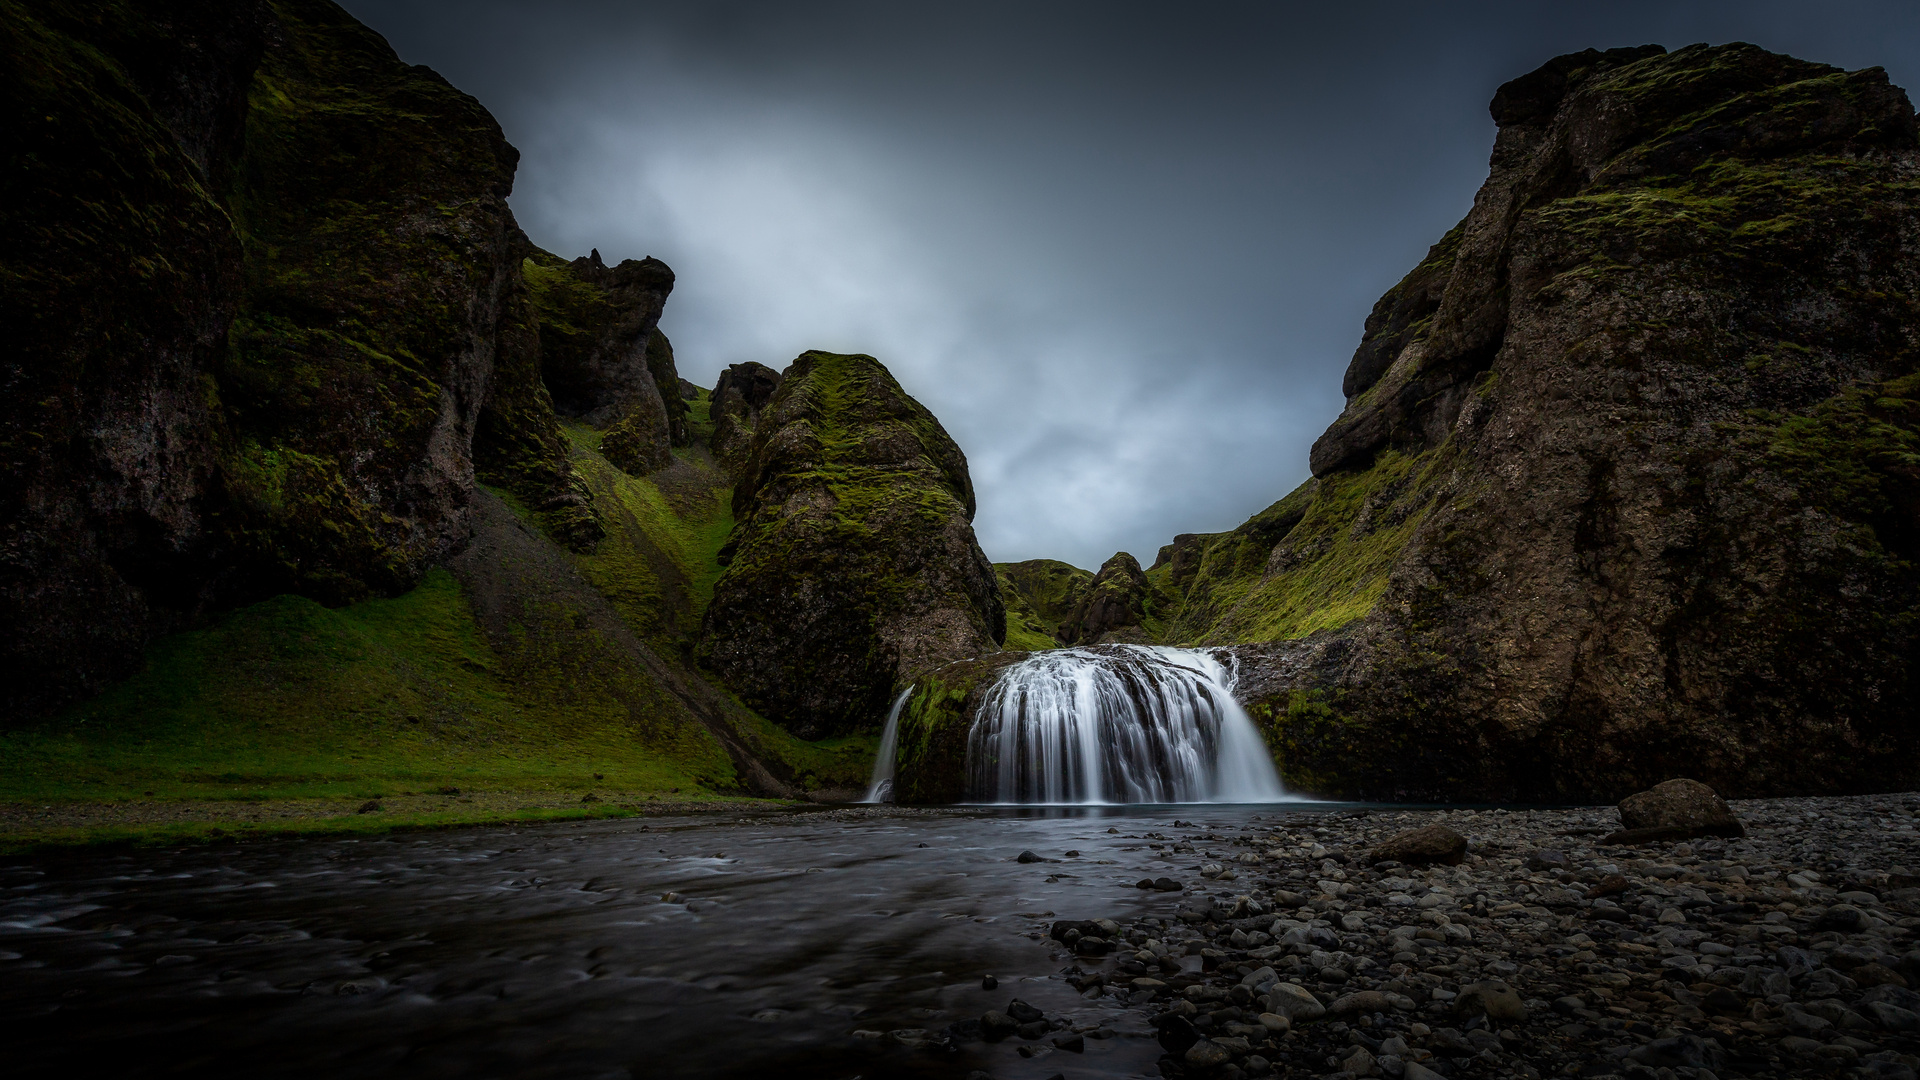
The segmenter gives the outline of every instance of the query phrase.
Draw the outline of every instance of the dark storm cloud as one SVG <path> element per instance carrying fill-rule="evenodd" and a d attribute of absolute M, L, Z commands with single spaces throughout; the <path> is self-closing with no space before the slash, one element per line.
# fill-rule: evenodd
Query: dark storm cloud
<path fill-rule="evenodd" d="M 523 155 L 513 207 L 535 242 L 559 253 L 664 258 L 680 277 L 664 321 L 685 376 L 708 385 L 725 364 L 752 359 L 780 367 L 807 347 L 874 353 L 939 417 L 968 453 L 979 494 L 978 535 L 994 560 L 1054 557 L 1093 567 L 1117 548 L 1148 558 L 1176 532 L 1228 529 L 1306 478 L 1306 448 L 1340 410 L 1339 382 L 1370 307 L 1472 203 L 1494 132 L 1485 107 L 1497 85 L 1562 52 L 1636 44 L 1743 41 L 1851 68 L 1884 65 L 1901 86 L 1920 82 L 1920 7 L 1907 3 L 1390 5 L 523 3 L 351 0 L 345 6 L 388 37 L 406 60 L 430 65 L 491 108 Z"/>

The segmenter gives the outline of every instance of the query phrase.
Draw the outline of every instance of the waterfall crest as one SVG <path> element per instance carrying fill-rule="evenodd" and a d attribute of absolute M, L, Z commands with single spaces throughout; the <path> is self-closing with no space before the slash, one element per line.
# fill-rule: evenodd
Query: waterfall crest
<path fill-rule="evenodd" d="M 914 689 L 911 684 L 897 696 L 889 712 L 876 758 L 874 770 L 869 787 L 861 801 L 865 803 L 891 803 L 897 756 L 899 718 Z"/>
<path fill-rule="evenodd" d="M 1233 673 L 1209 651 L 1155 646 L 1124 645 L 1044 651 L 1005 669 L 988 692 L 972 724 L 967 744 L 967 798 L 976 802 L 1074 804 L 1192 802 L 1269 802 L 1289 799 L 1268 750 L 1253 723 L 1232 695 Z"/>

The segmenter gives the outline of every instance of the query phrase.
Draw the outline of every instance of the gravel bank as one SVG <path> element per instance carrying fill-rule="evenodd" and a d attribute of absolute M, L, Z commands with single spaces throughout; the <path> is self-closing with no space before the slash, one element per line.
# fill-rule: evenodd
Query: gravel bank
<path fill-rule="evenodd" d="M 1183 891 L 1176 918 L 1053 922 L 1048 936 L 1059 971 L 1089 998 L 1119 997 L 1151 1014 L 1165 1077 L 1319 1076 L 1676 1078 L 1849 1076 L 1912 1080 L 1920 1063 L 1920 941 L 1920 795 L 1736 801 L 1749 835 L 1627 847 L 1599 843 L 1621 825 L 1613 808 L 1554 810 L 1344 811 L 1286 817 L 1229 831 L 1178 822 L 1173 830 L 1120 837 L 1170 857 L 1182 871 L 1139 886 Z M 1077 1035 L 1064 1023 L 991 1013 L 949 1029 L 955 1041 L 1020 1039 L 1023 1058 L 1073 1051 Z M 1460 865 L 1413 866 L 1373 861 L 1372 848 L 1400 832 L 1441 823 L 1468 838 Z"/>

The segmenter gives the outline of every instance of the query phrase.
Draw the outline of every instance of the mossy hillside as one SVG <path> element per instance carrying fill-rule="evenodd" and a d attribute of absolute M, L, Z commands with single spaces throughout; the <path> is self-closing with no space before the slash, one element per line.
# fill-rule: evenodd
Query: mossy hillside
<path fill-rule="evenodd" d="M 571 445 L 561 428 L 541 373 L 539 323 L 523 276 L 516 275 L 502 304 L 492 373 L 474 436 L 473 459 L 477 479 L 507 491 L 519 503 L 533 509 L 542 528 L 558 542 L 577 552 L 590 551 L 606 533 L 594 506 L 591 492 L 575 473 L 570 462 Z"/>
<path fill-rule="evenodd" d="M 601 546 L 578 561 L 592 583 L 617 606 L 625 620 L 657 647 L 679 654 L 690 651 L 722 570 L 717 558 L 733 527 L 731 484 L 703 453 L 679 450 L 675 467 L 638 478 L 612 465 L 596 450 L 601 433 L 584 424 L 569 421 L 565 430 L 573 448 L 575 466 L 611 525 Z"/>
<path fill-rule="evenodd" d="M 517 156 L 484 109 L 431 72 L 401 63 L 379 37 L 326 0 L 280 0 L 270 5 L 277 27 L 249 89 L 244 143 L 226 201 L 244 252 L 244 292 L 217 378 L 235 433 L 235 538 L 258 556 L 264 588 L 310 591 L 334 603 L 407 585 L 457 539 L 464 450 L 477 409 L 512 222 L 505 204 Z M 257 460 L 281 450 L 305 455 L 299 483 L 265 495 L 248 484 Z M 336 502 L 341 492 L 360 506 L 343 518 Z M 377 568 L 393 568 L 393 576 L 362 579 Z M 313 528 L 315 519 L 337 521 L 338 528 Z"/>
<path fill-rule="evenodd" d="M 1002 598 L 1007 608 L 1007 649 L 1036 650 L 1059 647 L 1062 628 L 1094 578 L 1093 573 L 1056 560 L 1038 559 L 1017 563 L 995 563 L 994 567 Z"/>
<path fill-rule="evenodd" d="M 1169 640 L 1199 644 L 1227 644 L 1297 638 L 1343 627 L 1369 614 L 1384 593 L 1394 561 L 1412 539 L 1431 504 L 1436 485 L 1447 476 L 1453 453 L 1444 448 L 1410 456 L 1386 450 L 1365 471 L 1337 473 L 1305 484 L 1231 533 L 1221 534 L 1206 545 L 1197 574 L 1166 634 Z"/>
<path fill-rule="evenodd" d="M 732 528 L 729 481 L 702 449 L 677 450 L 674 466 L 636 478 L 609 463 L 593 449 L 603 433 L 578 421 L 566 421 L 563 428 L 573 448 L 572 466 L 592 492 L 606 526 L 606 536 L 592 552 L 575 552 L 570 561 L 634 633 L 642 637 L 683 686 L 695 686 L 707 679 L 691 661 L 703 615 L 721 571 L 716 555 Z M 709 689 L 726 699 L 715 704 L 731 737 L 783 781 L 802 791 L 842 791 L 863 786 L 871 771 L 878 738 L 869 732 L 815 742 L 802 741 L 772 724 L 720 688 Z M 663 708 L 678 713 L 683 706 L 671 702 Z"/>
<path fill-rule="evenodd" d="M 993 651 L 1004 634 L 1004 614 L 991 568 L 971 534 L 973 497 L 964 457 L 930 413 L 903 392 L 884 367 L 871 357 L 810 352 L 795 360 L 762 415 L 734 499 L 736 525 L 720 557 L 729 564 L 716 587 L 703 632 L 702 654 L 746 702 L 794 731 L 815 734 L 872 728 L 884 716 L 896 687 L 918 670 L 950 658 Z"/>
<path fill-rule="evenodd" d="M 141 672 L 107 693 L 43 724 L 6 733 L 0 800 L 115 799 L 152 793 L 157 798 L 274 798 L 376 795 L 437 788 L 689 791 L 733 776 L 726 755 L 697 729 L 670 734 L 638 730 L 620 709 L 506 672 L 500 656 L 487 645 L 455 580 L 435 570 L 417 588 L 395 599 L 373 599 L 335 610 L 290 594 L 236 610 L 207 628 L 162 639 L 149 653 Z"/>

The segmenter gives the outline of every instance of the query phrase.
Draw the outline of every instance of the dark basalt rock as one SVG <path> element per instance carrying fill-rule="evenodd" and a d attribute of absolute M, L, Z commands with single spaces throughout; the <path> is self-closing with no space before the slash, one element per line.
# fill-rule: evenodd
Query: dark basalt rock
<path fill-rule="evenodd" d="M 746 702 L 805 739 L 875 725 L 884 717 L 895 690 L 943 662 L 993 652 L 1005 635 L 1005 617 L 992 570 L 969 526 L 975 505 L 964 456 L 929 412 L 904 393 L 884 367 L 871 357 L 808 352 L 789 366 L 759 421 L 733 497 L 736 525 L 722 553 L 729 566 L 717 584 L 703 624 L 702 656 Z"/>
<path fill-rule="evenodd" d="M 1152 588 L 1138 562 L 1129 553 L 1119 552 L 1106 561 L 1078 599 L 1060 627 L 1060 639 L 1063 644 L 1118 642 L 1151 640 L 1142 627 L 1150 603 Z"/>
<path fill-rule="evenodd" d="M 751 451 L 752 437 L 762 411 L 772 399 L 780 384 L 781 373 L 755 361 L 729 366 L 719 377 L 711 394 L 710 417 L 714 427 L 710 445 L 715 458 L 731 473 L 738 475 Z"/>
<path fill-rule="evenodd" d="M 1467 217 L 1376 310 L 1348 378 L 1348 408 L 1313 451 L 1315 480 L 1232 533 L 1208 537 L 1165 638 L 1218 645 L 1303 638 L 1298 647 L 1242 646 L 1242 700 L 1268 725 L 1290 784 L 1325 794 L 1376 798 L 1613 799 L 1682 773 L 1730 795 L 1887 789 L 1920 780 L 1914 685 L 1920 638 L 1920 380 L 1910 330 L 1920 319 L 1920 202 L 1904 179 L 1920 166 L 1912 104 L 1878 69 L 1849 72 L 1737 45 L 1572 54 L 1501 89 L 1490 176 Z"/>

